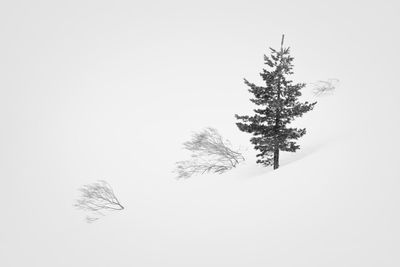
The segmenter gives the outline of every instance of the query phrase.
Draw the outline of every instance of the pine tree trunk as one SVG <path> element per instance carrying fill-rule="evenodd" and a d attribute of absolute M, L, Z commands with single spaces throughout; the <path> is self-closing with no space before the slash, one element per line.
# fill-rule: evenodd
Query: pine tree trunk
<path fill-rule="evenodd" d="M 279 142 L 278 138 L 279 134 L 280 122 L 281 118 L 280 117 L 280 108 L 282 107 L 278 106 L 280 107 L 277 110 L 276 118 L 275 122 L 276 132 L 276 136 L 274 154 L 274 167 L 273 165 L 274 170 L 279 168 Z M 277 99 L 279 104 L 280 106 L 281 105 L 280 101 L 281 93 L 281 79 L 279 78 L 277 86 L 278 87 L 277 94 Z M 282 61 L 283 49 L 284 35 L 282 35 L 281 46 L 281 60 L 279 68 L 281 67 Z"/>
<path fill-rule="evenodd" d="M 279 168 L 279 148 L 276 148 L 274 151 L 274 164 L 273 168 L 275 169 Z"/>

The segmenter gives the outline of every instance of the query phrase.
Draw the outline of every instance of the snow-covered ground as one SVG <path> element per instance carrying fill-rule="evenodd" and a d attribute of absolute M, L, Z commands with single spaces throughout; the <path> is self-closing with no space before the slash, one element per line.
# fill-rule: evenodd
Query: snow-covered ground
<path fill-rule="evenodd" d="M 0 9 L 2 35 L 0 95 L 0 267 L 34 266 L 97 267 L 120 266 L 160 267 L 357 266 L 400 266 L 400 186 L 398 165 L 399 107 L 398 69 L 397 2 L 356 4 L 338 0 L 329 4 L 310 1 L 303 5 L 256 2 L 252 5 L 217 2 L 192 5 L 176 2 L 151 4 L 92 2 L 26 3 L 2 3 Z M 303 100 L 318 101 L 316 109 L 294 123 L 308 129 L 298 153 L 282 155 L 281 168 L 275 171 L 255 165 L 255 154 L 249 141 L 250 136 L 237 130 L 233 115 L 251 113 L 252 107 L 242 77 L 260 83 L 258 73 L 262 67 L 262 53 L 268 53 L 267 46 L 277 47 L 283 32 L 295 58 L 295 82 L 313 82 L 321 79 L 338 78 L 341 82 L 334 94 L 315 98 L 310 87 L 305 88 Z M 186 158 L 181 144 L 190 138 L 191 132 L 209 126 L 215 127 L 236 146 L 247 148 L 245 162 L 226 174 L 195 176 L 186 180 L 175 180 L 173 172 L 174 162 Z M 112 213 L 91 224 L 84 222 L 85 214 L 73 208 L 79 186 L 105 178 L 111 185 L 126 210 Z M 277 25 L 283 14 L 287 18 Z"/>

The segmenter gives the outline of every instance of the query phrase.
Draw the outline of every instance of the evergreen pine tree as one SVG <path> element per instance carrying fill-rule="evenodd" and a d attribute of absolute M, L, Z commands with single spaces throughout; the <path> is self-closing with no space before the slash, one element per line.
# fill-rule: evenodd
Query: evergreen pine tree
<path fill-rule="evenodd" d="M 255 114 L 252 116 L 244 116 L 234 115 L 240 122 L 236 123 L 238 127 L 241 131 L 253 134 L 251 141 L 255 149 L 260 151 L 257 162 L 266 166 L 273 165 L 275 170 L 279 167 L 279 151 L 295 152 L 299 147 L 295 141 L 306 133 L 306 129 L 291 128 L 289 125 L 295 117 L 300 117 L 305 113 L 313 109 L 316 102 L 312 103 L 305 102 L 301 103 L 298 99 L 301 95 L 300 90 L 307 84 L 301 83 L 293 84 L 293 81 L 289 80 L 288 76 L 293 74 L 293 59 L 290 55 L 289 47 L 283 48 L 284 35 L 282 35 L 281 47 L 279 51 L 270 48 L 271 52 L 270 58 L 264 54 L 264 60 L 269 69 L 264 69 L 260 74 L 266 85 L 264 86 L 258 86 L 244 79 L 245 84 L 249 87 L 249 91 L 255 96 L 250 101 L 261 107 L 254 110 Z"/>

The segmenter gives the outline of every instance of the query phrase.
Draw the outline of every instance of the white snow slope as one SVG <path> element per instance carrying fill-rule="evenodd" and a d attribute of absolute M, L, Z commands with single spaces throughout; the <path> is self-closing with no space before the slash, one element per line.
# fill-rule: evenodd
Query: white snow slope
<path fill-rule="evenodd" d="M 396 27 L 399 21 L 396 11 L 397 2 L 361 3 L 309 1 L 305 4 L 256 2 L 252 5 L 217 2 L 192 5 L 177 1 L 156 5 L 81 1 L 62 4 L 50 1 L 36 4 L 27 1 L 22 5 L 9 3 L 0 8 L 2 33 L 0 99 L 0 266 L 9 267 L 236 267 L 275 267 L 400 266 L 400 186 L 398 165 L 399 107 L 398 68 L 399 56 L 394 49 L 400 45 Z M 234 114 L 247 114 L 253 110 L 242 77 L 258 83 L 263 54 L 269 46 L 278 47 L 282 31 L 295 58 L 295 82 L 309 82 L 330 78 L 340 78 L 340 85 L 334 94 L 317 98 L 310 95 L 311 87 L 304 88 L 304 100 L 318 101 L 316 108 L 294 123 L 307 129 L 298 153 L 282 155 L 281 167 L 275 171 L 257 165 L 248 134 L 240 132 L 235 125 Z M 186 180 L 175 180 L 173 172 L 174 162 L 188 157 L 181 145 L 193 132 L 208 126 L 215 127 L 236 146 L 247 147 L 246 161 L 235 169 L 222 175 L 199 175 Z M 73 208 L 79 187 L 103 178 L 112 185 L 125 210 L 108 214 L 92 224 L 84 222 L 85 214 Z M 289 19 L 276 24 L 283 15 Z"/>

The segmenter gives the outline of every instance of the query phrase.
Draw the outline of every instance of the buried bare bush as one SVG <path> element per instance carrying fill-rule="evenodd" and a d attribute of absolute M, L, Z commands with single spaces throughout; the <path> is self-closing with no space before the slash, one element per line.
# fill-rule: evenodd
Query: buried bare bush
<path fill-rule="evenodd" d="M 90 184 L 82 186 L 79 190 L 81 193 L 80 198 L 77 199 L 74 205 L 76 208 L 88 212 L 86 219 L 88 223 L 95 221 L 101 216 L 104 216 L 106 212 L 123 210 L 124 208 L 116 197 L 112 188 L 106 181 L 100 179 L 100 181 Z"/>
<path fill-rule="evenodd" d="M 313 91 L 314 96 L 320 96 L 330 94 L 334 92 L 339 82 L 339 80 L 337 79 L 329 79 L 325 81 L 323 80 L 318 81 L 312 84 L 313 86 L 312 93 Z"/>
<path fill-rule="evenodd" d="M 184 148 L 191 152 L 191 159 L 183 161 L 176 162 L 176 168 L 175 172 L 178 174 L 178 178 L 188 178 L 195 174 L 214 173 L 218 173 L 220 174 L 237 166 L 241 162 L 245 160 L 242 154 L 238 151 L 233 150 L 231 147 L 231 143 L 227 140 L 223 139 L 216 129 L 209 127 L 197 133 L 194 133 L 191 140 L 184 143 Z"/>

